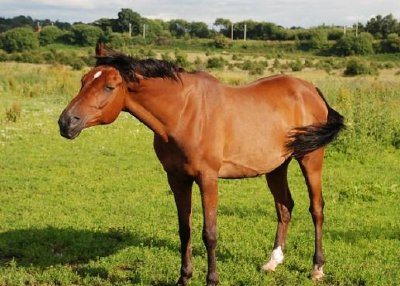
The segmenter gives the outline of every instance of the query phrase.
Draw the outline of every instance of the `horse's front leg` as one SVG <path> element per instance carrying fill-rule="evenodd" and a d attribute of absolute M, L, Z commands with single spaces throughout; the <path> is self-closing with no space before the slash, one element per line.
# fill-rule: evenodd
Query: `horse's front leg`
<path fill-rule="evenodd" d="M 181 244 L 181 266 L 180 277 L 177 284 L 184 285 L 188 285 L 188 281 L 192 276 L 192 259 L 191 238 L 192 222 L 191 224 L 192 204 L 191 200 L 192 196 L 192 191 L 193 179 L 185 177 L 179 177 L 169 174 L 168 175 L 168 181 L 171 188 L 173 192 L 178 213 L 179 228 L 179 232 Z"/>
<path fill-rule="evenodd" d="M 196 181 L 200 188 L 202 202 L 203 212 L 203 239 L 207 252 L 208 262 L 207 285 L 210 286 L 214 286 L 218 284 L 219 280 L 219 276 L 217 271 L 216 262 L 217 231 L 217 218 L 218 196 L 218 179 L 217 174 L 210 173 L 212 174 L 202 174 Z"/>

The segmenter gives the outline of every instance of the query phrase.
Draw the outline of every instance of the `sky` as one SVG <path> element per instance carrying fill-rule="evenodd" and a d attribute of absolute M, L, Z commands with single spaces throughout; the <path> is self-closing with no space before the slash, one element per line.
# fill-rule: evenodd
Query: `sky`
<path fill-rule="evenodd" d="M 217 18 L 225 18 L 235 22 L 251 19 L 257 21 L 271 22 L 286 27 L 298 26 L 305 27 L 311 27 L 323 24 L 330 25 L 345 25 L 350 26 L 357 22 L 365 23 L 371 18 L 379 14 L 384 16 L 391 13 L 400 20 L 400 0 L 361 0 L 357 1 L 349 0 L 259 0 L 252 1 L 240 0 L 161 0 L 157 1 L 153 0 L 0 0 L 0 17 L 8 18 L 20 15 L 29 16 L 35 19 L 49 19 L 54 21 L 58 20 L 64 22 L 80 22 L 89 23 L 102 18 L 116 18 L 121 8 L 129 8 L 146 18 L 167 20 L 176 19 L 184 19 L 190 21 L 203 21 L 211 26 Z"/>

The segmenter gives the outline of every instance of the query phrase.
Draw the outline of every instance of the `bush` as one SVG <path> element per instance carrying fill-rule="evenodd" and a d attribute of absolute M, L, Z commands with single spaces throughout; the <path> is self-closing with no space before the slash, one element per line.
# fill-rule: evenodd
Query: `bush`
<path fill-rule="evenodd" d="M 39 34 L 39 41 L 41 46 L 44 46 L 58 42 L 58 41 L 64 34 L 64 32 L 62 30 L 55 26 L 45 26 Z"/>
<path fill-rule="evenodd" d="M 194 65 L 195 70 L 203 70 L 205 69 L 206 65 L 202 60 L 200 57 L 196 57 L 196 58 L 193 63 Z"/>
<path fill-rule="evenodd" d="M 290 63 L 290 66 L 293 72 L 300 71 L 302 71 L 304 69 L 304 65 L 298 58 L 297 60 Z"/>
<path fill-rule="evenodd" d="M 372 65 L 366 61 L 358 58 L 354 58 L 350 60 L 349 60 L 345 69 L 344 74 L 348 76 L 365 75 L 374 75 L 378 74 L 377 68 Z"/>
<path fill-rule="evenodd" d="M 14 122 L 14 123 L 20 118 L 21 112 L 21 107 L 18 103 L 14 103 L 11 108 L 6 109 L 6 120 L 9 122 Z"/>
<path fill-rule="evenodd" d="M 266 67 L 268 67 L 268 63 L 263 61 L 258 62 L 256 61 L 245 60 L 243 64 L 242 65 L 242 69 L 245 70 L 249 71 L 249 74 L 252 75 L 262 75 L 264 72 Z"/>
<path fill-rule="evenodd" d="M 187 57 L 187 54 L 184 53 L 177 49 L 176 51 L 175 49 L 175 64 L 183 68 L 188 68 L 190 64 Z"/>
<path fill-rule="evenodd" d="M 161 59 L 167 61 L 172 62 L 173 60 L 173 59 L 169 52 L 166 52 L 161 54 Z"/>
<path fill-rule="evenodd" d="M 212 57 L 207 60 L 207 68 L 218 68 L 220 69 L 224 68 L 225 64 L 226 64 L 225 60 L 221 57 Z"/>
<path fill-rule="evenodd" d="M 128 46 L 132 44 L 132 37 L 126 34 L 116 33 L 111 33 L 108 38 L 108 41 L 113 48 L 116 49 L 120 49 L 124 47 Z"/>
<path fill-rule="evenodd" d="M 383 40 L 381 43 L 381 50 L 382 52 L 391 53 L 396 53 L 400 52 L 400 37 L 398 34 L 394 33 L 388 35 L 387 39 Z"/>
<path fill-rule="evenodd" d="M 84 24 L 77 24 L 72 27 L 73 41 L 76 44 L 82 46 L 95 46 L 96 43 L 99 38 L 103 36 L 103 31 L 98 27 L 93 26 Z"/>
<path fill-rule="evenodd" d="M 368 33 L 361 33 L 358 37 L 351 35 L 347 35 L 343 37 L 334 45 L 333 49 L 333 53 L 340 56 L 361 55 L 366 55 L 374 53 L 373 44 L 373 40 L 374 40 L 372 35 Z"/>
<path fill-rule="evenodd" d="M 31 28 L 14 28 L 4 33 L 2 37 L 2 48 L 9 53 L 14 52 L 20 52 L 35 49 L 39 47 L 39 41 L 37 36 Z"/>
<path fill-rule="evenodd" d="M 310 39 L 307 44 L 308 48 L 312 50 L 317 50 L 319 51 L 324 50 L 328 43 L 328 34 L 326 30 L 324 30 L 318 29 L 320 30 L 315 30 L 311 32 L 311 36 Z"/>
<path fill-rule="evenodd" d="M 229 48 L 232 44 L 231 40 L 224 36 L 225 35 L 219 34 L 214 38 L 214 44 L 213 42 L 214 47 L 221 49 Z"/>
<path fill-rule="evenodd" d="M 8 61 L 8 55 L 5 51 L 1 50 L 0 51 L 0 62 Z"/>

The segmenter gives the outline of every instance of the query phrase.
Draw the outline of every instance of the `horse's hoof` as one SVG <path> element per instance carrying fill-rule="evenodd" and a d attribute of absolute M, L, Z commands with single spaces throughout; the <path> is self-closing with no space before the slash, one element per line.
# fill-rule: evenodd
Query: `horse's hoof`
<path fill-rule="evenodd" d="M 312 280 L 316 281 L 320 281 L 323 280 L 325 274 L 324 274 L 323 270 L 323 266 L 317 267 L 319 266 L 315 265 L 311 273 L 311 276 Z"/>
<path fill-rule="evenodd" d="M 270 260 L 267 263 L 263 265 L 262 269 L 267 272 L 275 271 L 277 266 L 282 263 L 284 258 L 282 250 L 282 249 L 280 246 L 273 250 Z"/>
<path fill-rule="evenodd" d="M 278 262 L 274 260 L 270 260 L 270 261 L 262 266 L 262 269 L 266 272 L 273 272 L 277 269 L 275 268 L 281 263 L 278 263 Z"/>

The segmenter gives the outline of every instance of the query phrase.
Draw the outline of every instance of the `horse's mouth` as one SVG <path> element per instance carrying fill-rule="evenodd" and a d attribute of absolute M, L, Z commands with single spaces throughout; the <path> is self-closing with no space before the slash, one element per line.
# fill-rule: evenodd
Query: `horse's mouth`
<path fill-rule="evenodd" d="M 76 117 L 71 117 L 63 113 L 60 117 L 58 121 L 60 133 L 61 136 L 68 139 L 75 139 L 81 132 L 84 128 L 85 124 L 84 120 L 81 119 Z"/>
<path fill-rule="evenodd" d="M 72 140 L 79 136 L 80 132 L 81 134 L 82 129 L 78 129 L 74 128 L 76 129 L 65 131 L 67 130 L 64 130 L 60 129 L 60 135 L 65 138 Z"/>

